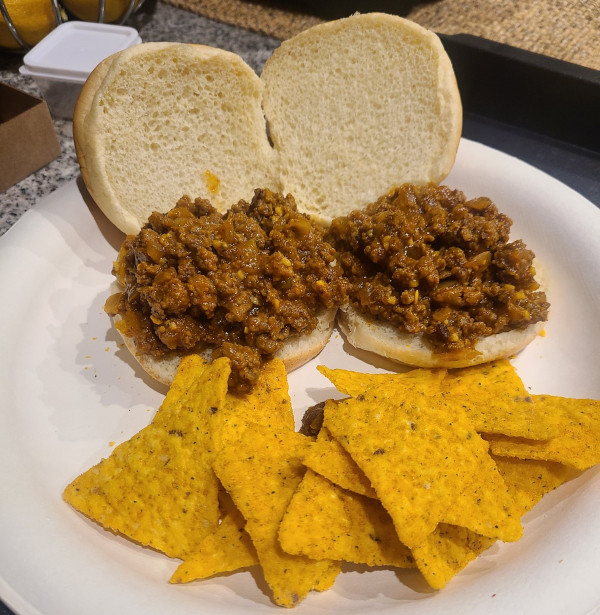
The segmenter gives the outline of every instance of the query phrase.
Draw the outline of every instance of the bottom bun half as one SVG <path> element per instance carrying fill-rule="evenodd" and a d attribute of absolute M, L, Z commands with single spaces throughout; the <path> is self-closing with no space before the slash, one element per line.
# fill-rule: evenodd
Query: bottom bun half
<path fill-rule="evenodd" d="M 319 312 L 317 326 L 311 333 L 300 336 L 290 337 L 283 345 L 274 356 L 283 360 L 287 371 L 289 372 L 301 366 L 320 353 L 329 340 L 334 326 L 337 309 L 324 309 Z M 208 346 L 188 352 L 175 352 L 163 358 L 157 358 L 150 354 L 138 352 L 134 338 L 126 335 L 116 327 L 123 340 L 124 344 L 147 374 L 160 383 L 167 385 L 171 384 L 182 358 L 187 354 L 197 354 L 211 361 L 213 348 Z M 121 316 L 112 316 L 113 324 L 117 323 Z"/>
<path fill-rule="evenodd" d="M 545 323 L 535 323 L 525 328 L 492 335 L 481 339 L 471 351 L 458 353 L 443 353 L 435 352 L 422 335 L 404 333 L 389 324 L 371 319 L 364 316 L 351 306 L 345 306 L 338 311 L 338 326 L 345 336 L 349 344 L 357 348 L 375 353 L 396 362 L 415 367 L 432 368 L 461 368 L 510 357 L 519 352 L 540 333 Z"/>

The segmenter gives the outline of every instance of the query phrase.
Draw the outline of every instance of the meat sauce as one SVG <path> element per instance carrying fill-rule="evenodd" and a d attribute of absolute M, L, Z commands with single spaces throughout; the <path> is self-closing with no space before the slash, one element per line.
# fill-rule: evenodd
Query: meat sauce
<path fill-rule="evenodd" d="M 366 316 L 388 322 L 409 334 L 423 334 L 436 352 L 463 352 L 473 348 L 481 337 L 521 328 L 548 319 L 549 304 L 535 279 L 534 255 L 521 240 L 508 242 L 512 219 L 498 211 L 492 201 L 485 197 L 467 200 L 462 192 L 443 186 L 432 185 L 417 187 L 407 184 L 393 190 L 364 209 L 332 221 L 327 238 L 336 249 L 345 274 L 351 283 L 350 303 Z"/>
<path fill-rule="evenodd" d="M 417 187 L 406 183 L 366 207 L 334 220 L 326 231 L 297 210 L 293 197 L 257 189 L 251 203 L 241 201 L 222 215 L 206 200 L 183 197 L 169 213 L 154 213 L 138 235 L 126 238 L 112 270 L 125 291 L 109 299 L 105 308 L 108 313 L 121 316 L 116 325 L 126 335 L 133 338 L 138 351 L 160 359 L 174 352 L 212 350 L 213 356 L 228 356 L 232 362 L 231 389 L 240 392 L 248 390 L 256 380 L 262 363 L 274 355 L 290 337 L 310 333 L 316 326 L 320 311 L 349 303 L 371 318 L 385 321 L 410 334 L 422 334 L 436 352 L 469 352 L 482 337 L 520 328 L 548 319 L 549 305 L 535 278 L 534 255 L 521 240 L 508 242 L 512 221 L 486 197 L 467 200 L 462 192 L 437 185 Z"/>

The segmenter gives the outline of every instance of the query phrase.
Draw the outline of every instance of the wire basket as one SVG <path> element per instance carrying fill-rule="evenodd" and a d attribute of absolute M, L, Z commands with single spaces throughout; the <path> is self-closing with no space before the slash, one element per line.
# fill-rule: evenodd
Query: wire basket
<path fill-rule="evenodd" d="M 28 50 L 32 47 L 24 41 L 13 21 L 10 16 L 4 0 L 0 0 L 0 12 L 4 20 L 9 31 L 22 50 Z M 139 9 L 145 0 L 129 0 L 127 7 L 118 20 L 111 23 L 123 24 L 135 11 Z M 57 0 L 50 0 L 57 26 L 67 20 L 67 13 Z M 99 0 L 97 22 L 104 23 L 105 17 L 106 0 Z"/>

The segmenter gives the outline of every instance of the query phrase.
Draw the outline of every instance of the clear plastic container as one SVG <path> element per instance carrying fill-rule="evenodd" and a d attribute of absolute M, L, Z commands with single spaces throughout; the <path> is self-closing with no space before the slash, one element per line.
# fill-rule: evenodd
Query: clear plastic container
<path fill-rule="evenodd" d="M 104 59 L 112 54 L 140 43 L 141 39 L 137 31 L 133 28 L 126 26 L 98 23 L 74 21 L 61 24 L 43 39 L 23 57 L 24 64 L 20 68 L 20 73 L 33 77 L 47 103 L 52 116 L 56 118 L 72 119 L 75 103 L 83 85 L 92 70 Z"/>

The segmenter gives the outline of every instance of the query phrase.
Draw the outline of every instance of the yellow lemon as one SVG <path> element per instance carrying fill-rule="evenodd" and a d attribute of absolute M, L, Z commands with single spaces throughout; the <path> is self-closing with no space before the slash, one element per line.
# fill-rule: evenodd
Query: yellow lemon
<path fill-rule="evenodd" d="M 99 0 L 62 0 L 63 6 L 80 19 L 87 21 L 98 21 Z M 125 12 L 129 4 L 129 0 L 105 0 L 105 5 L 104 22 L 109 23 L 117 21 Z M 136 7 L 139 3 L 139 0 L 136 0 Z"/>
<path fill-rule="evenodd" d="M 56 25 L 55 17 L 50 0 L 4 0 L 9 15 L 21 38 L 29 45 L 33 46 L 52 30 Z M 19 49 L 19 45 L 11 33 L 0 12 L 0 47 Z"/>

